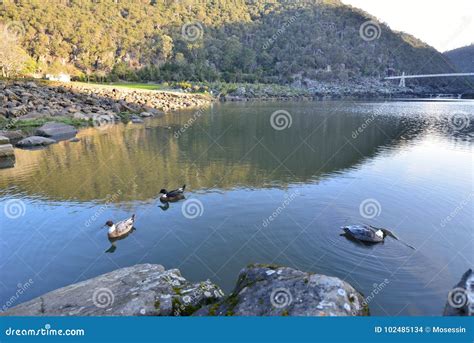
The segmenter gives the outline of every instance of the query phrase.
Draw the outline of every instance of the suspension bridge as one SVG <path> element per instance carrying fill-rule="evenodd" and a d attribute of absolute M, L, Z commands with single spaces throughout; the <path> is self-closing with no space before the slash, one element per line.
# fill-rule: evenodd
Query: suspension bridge
<path fill-rule="evenodd" d="M 383 79 L 388 80 L 400 80 L 399 85 L 401 87 L 405 87 L 405 80 L 407 79 L 424 78 L 445 77 L 451 77 L 470 76 L 474 76 L 474 72 L 470 73 L 456 73 L 434 74 L 429 74 L 409 75 L 405 75 L 404 71 L 401 76 L 392 76 L 386 77 Z"/>

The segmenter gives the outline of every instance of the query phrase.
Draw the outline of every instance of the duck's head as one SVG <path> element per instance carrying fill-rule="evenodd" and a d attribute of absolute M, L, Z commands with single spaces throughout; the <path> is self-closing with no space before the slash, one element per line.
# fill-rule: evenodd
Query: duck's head
<path fill-rule="evenodd" d="M 161 189 L 160 192 L 160 194 L 166 194 L 167 192 L 167 190 L 165 189 Z"/>
<path fill-rule="evenodd" d="M 105 226 L 112 227 L 114 225 L 113 221 L 109 220 L 105 223 Z"/>

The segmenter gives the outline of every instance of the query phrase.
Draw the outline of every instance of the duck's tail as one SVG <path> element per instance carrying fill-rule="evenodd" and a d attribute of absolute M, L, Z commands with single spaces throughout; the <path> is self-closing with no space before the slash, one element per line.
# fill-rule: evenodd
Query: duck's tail
<path fill-rule="evenodd" d="M 184 191 L 186 187 L 186 185 L 185 183 L 182 187 L 183 192 Z"/>
<path fill-rule="evenodd" d="M 136 220 L 135 219 L 135 215 L 134 213 L 131 217 L 132 221 Z"/>

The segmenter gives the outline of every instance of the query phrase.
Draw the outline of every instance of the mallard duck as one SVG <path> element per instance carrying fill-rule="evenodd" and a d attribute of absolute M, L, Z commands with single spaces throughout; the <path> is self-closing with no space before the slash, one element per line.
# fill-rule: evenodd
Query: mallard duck
<path fill-rule="evenodd" d="M 107 221 L 105 225 L 109 227 L 108 232 L 108 237 L 111 238 L 117 238 L 125 235 L 129 233 L 133 228 L 134 223 L 135 219 L 135 214 L 133 214 L 130 218 L 120 221 L 114 224 L 111 220 Z"/>
<path fill-rule="evenodd" d="M 162 194 L 160 197 L 160 201 L 164 203 L 168 202 L 172 202 L 184 199 L 184 192 L 186 185 L 181 186 L 183 187 L 168 192 L 165 188 L 160 190 L 160 194 Z"/>

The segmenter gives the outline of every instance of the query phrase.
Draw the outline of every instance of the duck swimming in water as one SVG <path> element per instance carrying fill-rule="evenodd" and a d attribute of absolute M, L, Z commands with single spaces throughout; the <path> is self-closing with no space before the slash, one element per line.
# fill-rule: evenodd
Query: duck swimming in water
<path fill-rule="evenodd" d="M 355 225 L 348 225 L 341 228 L 345 233 L 342 235 L 347 235 L 357 240 L 368 243 L 378 243 L 383 242 L 386 237 L 389 236 L 397 240 L 411 248 L 414 249 L 413 247 L 401 241 L 389 230 L 368 225 L 362 225 L 359 224 Z"/>
<path fill-rule="evenodd" d="M 375 243 L 382 242 L 387 235 L 388 234 L 381 230 L 368 225 L 349 225 L 347 226 L 341 227 L 345 234 L 347 234 L 356 239 L 365 242 Z"/>
<path fill-rule="evenodd" d="M 130 218 L 114 223 L 111 220 L 107 221 L 105 225 L 109 227 L 108 232 L 108 237 L 111 238 L 117 238 L 128 234 L 133 228 L 134 223 L 135 219 L 135 214 L 133 214 Z"/>
<path fill-rule="evenodd" d="M 186 185 L 181 186 L 183 187 L 168 192 L 165 188 L 160 190 L 160 194 L 162 194 L 160 197 L 160 201 L 164 203 L 170 202 L 174 202 L 179 200 L 184 199 L 184 192 Z"/>

